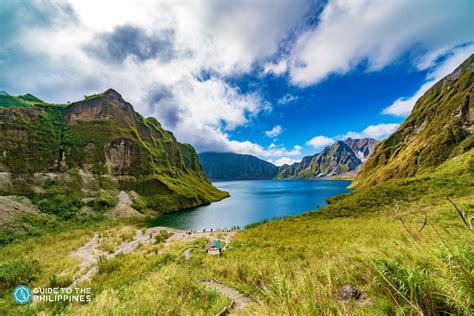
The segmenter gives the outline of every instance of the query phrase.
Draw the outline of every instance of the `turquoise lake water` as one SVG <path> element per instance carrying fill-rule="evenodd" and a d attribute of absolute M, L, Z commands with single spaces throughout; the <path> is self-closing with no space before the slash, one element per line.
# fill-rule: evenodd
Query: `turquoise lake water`
<path fill-rule="evenodd" d="M 235 225 L 242 227 L 249 224 L 280 217 L 297 215 L 307 211 L 314 210 L 326 204 L 326 198 L 351 191 L 346 188 L 351 181 L 313 180 L 291 180 L 287 181 L 275 180 L 255 180 L 253 181 L 242 181 L 214 182 L 213 184 L 220 189 L 230 193 L 231 197 L 209 205 L 165 215 L 150 221 L 150 226 L 166 226 L 185 230 L 220 229 L 229 228 Z"/>

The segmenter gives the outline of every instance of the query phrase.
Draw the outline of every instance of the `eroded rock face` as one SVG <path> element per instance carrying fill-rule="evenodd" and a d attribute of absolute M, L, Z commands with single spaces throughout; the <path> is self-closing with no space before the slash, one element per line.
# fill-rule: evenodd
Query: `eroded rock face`
<path fill-rule="evenodd" d="M 73 107 L 66 117 L 69 123 L 87 122 L 94 121 L 104 121 L 110 119 L 111 115 L 105 110 L 102 104 L 101 100 L 96 100 Z"/>
<path fill-rule="evenodd" d="M 106 164 L 108 173 L 115 175 L 123 175 L 130 174 L 132 166 L 136 165 L 139 161 L 140 149 L 132 140 L 124 138 L 120 138 L 112 141 L 106 148 Z"/>
<path fill-rule="evenodd" d="M 120 124 L 124 124 L 128 125 L 133 124 L 136 117 L 132 105 L 125 101 L 119 93 L 112 89 L 108 89 L 101 97 L 94 97 L 86 98 L 85 100 L 74 103 L 67 109 L 66 120 L 69 124 L 77 124 L 83 122 L 92 122 L 112 120 Z"/>

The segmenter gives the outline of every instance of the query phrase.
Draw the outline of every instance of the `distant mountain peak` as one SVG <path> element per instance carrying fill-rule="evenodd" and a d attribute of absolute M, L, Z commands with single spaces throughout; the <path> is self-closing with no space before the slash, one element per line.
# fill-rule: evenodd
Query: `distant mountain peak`
<path fill-rule="evenodd" d="M 123 98 L 120 93 L 119 93 L 115 90 L 111 88 L 110 88 L 104 92 L 104 96 L 105 96 L 111 99 L 123 100 Z"/>
<path fill-rule="evenodd" d="M 378 141 L 371 138 L 353 139 L 349 137 L 345 140 L 339 140 L 335 143 L 326 147 L 319 153 L 312 156 L 304 157 L 301 162 L 293 164 L 289 166 L 287 165 L 280 167 L 280 171 L 278 177 L 279 179 L 290 178 L 313 178 L 346 174 L 355 173 L 363 162 L 367 159 L 374 149 Z"/>

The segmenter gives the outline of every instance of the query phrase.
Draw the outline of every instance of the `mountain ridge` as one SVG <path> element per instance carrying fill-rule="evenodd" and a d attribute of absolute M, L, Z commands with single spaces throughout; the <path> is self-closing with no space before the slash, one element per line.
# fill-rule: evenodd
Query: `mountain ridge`
<path fill-rule="evenodd" d="M 340 140 L 333 144 L 324 148 L 322 151 L 314 155 L 305 157 L 299 162 L 289 165 L 281 166 L 277 179 L 306 179 L 347 175 L 352 175 L 358 168 L 370 155 L 377 141 L 371 138 L 355 139 L 349 138 L 344 141 Z"/>
<path fill-rule="evenodd" d="M 258 180 L 273 179 L 278 174 L 279 168 L 271 163 L 248 154 L 240 154 L 229 152 L 205 152 L 198 154 L 204 171 L 211 180 Z"/>
<path fill-rule="evenodd" d="M 447 160 L 467 152 L 474 147 L 474 128 L 472 124 L 474 120 L 474 53 L 451 73 L 433 85 L 416 103 L 411 113 L 396 131 L 382 142 L 377 145 L 373 154 L 364 165 L 352 184 L 352 188 L 368 187 L 395 178 L 402 178 L 412 176 L 432 170 Z"/>

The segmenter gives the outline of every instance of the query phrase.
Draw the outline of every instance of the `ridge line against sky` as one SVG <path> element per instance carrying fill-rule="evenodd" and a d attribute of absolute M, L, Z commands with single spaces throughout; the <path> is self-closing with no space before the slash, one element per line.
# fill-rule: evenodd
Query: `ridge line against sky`
<path fill-rule="evenodd" d="M 452 71 L 474 51 L 474 2 L 466 0 L 379 1 L 375 0 L 345 1 L 297 1 L 268 0 L 175 2 L 171 1 L 84 1 L 0 1 L 1 36 L 3 41 L 0 51 L 0 89 L 14 95 L 31 93 L 49 102 L 63 102 L 79 100 L 84 96 L 114 88 L 143 115 L 155 117 L 182 142 L 193 144 L 198 151 L 227 151 L 251 154 L 278 164 L 290 163 L 317 152 L 339 139 L 367 137 L 382 139 L 394 131 L 409 113 L 417 99 L 437 81 Z"/>

